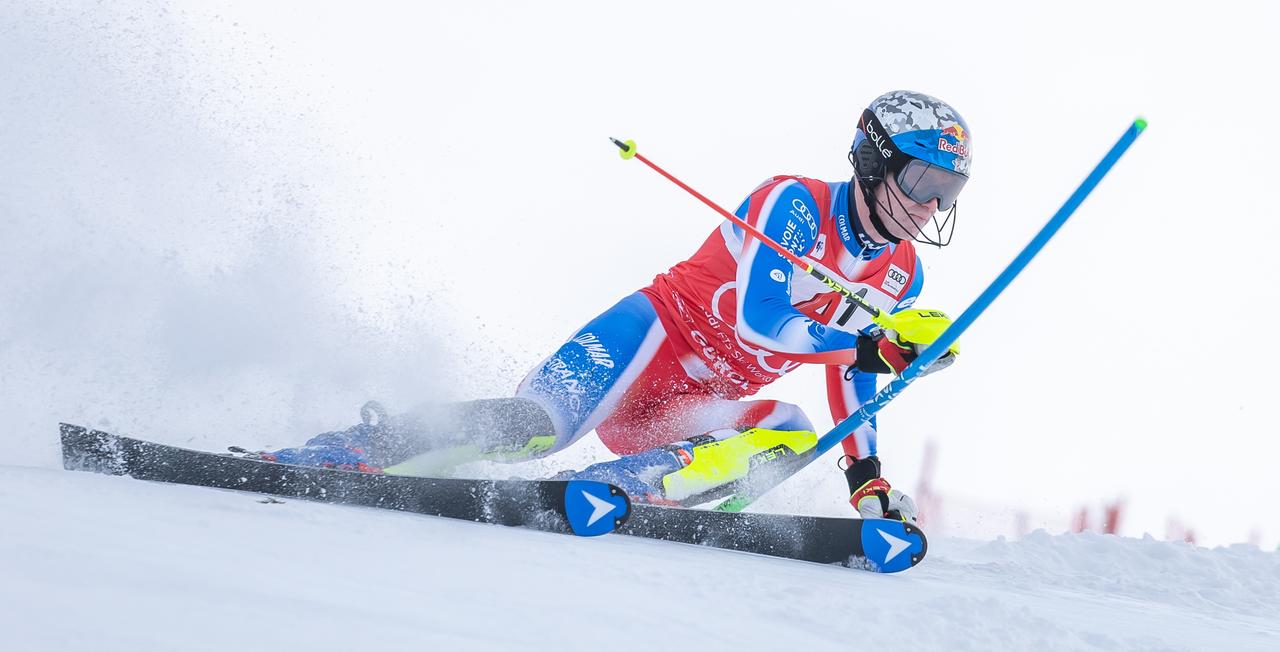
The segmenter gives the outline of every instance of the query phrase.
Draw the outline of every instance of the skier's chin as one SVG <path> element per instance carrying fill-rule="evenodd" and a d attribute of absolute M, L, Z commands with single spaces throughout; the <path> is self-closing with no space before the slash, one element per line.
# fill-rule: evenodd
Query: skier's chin
<path fill-rule="evenodd" d="M 919 235 L 923 232 L 923 225 L 909 220 L 907 223 L 903 224 L 894 223 L 889 225 L 889 229 L 895 237 L 901 240 L 916 240 Z"/>

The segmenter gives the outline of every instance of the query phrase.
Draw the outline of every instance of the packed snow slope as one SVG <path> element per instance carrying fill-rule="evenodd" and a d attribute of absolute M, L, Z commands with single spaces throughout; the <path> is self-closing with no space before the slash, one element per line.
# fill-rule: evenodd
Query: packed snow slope
<path fill-rule="evenodd" d="M 385 511 L 288 500 L 269 504 L 259 495 L 38 468 L 0 466 L 0 627 L 9 650 L 177 650 L 524 649 L 1089 650 L 1280 650 L 1280 557 L 1245 545 L 1211 550 L 1182 544 L 1089 534 L 1052 536 L 1039 532 L 1019 541 L 933 540 L 930 559 L 910 572 L 891 576 L 620 536 L 586 539 Z"/>

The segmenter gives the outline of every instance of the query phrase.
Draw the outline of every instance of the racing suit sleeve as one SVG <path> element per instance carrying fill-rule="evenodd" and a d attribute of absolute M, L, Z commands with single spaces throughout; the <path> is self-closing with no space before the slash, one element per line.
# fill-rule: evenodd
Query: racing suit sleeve
<path fill-rule="evenodd" d="M 851 365 L 828 365 L 826 369 L 827 390 L 829 406 L 834 423 L 839 424 L 873 398 L 877 391 L 876 374 L 859 371 Z M 874 416 L 868 423 L 861 424 L 842 443 L 845 454 L 855 459 L 859 459 L 877 454 L 876 437 L 876 420 Z M 919 258 L 917 258 L 911 284 L 893 311 L 897 312 L 913 305 L 923 286 L 923 269 Z"/>
<path fill-rule="evenodd" d="M 799 271 L 791 262 L 756 238 L 746 235 L 738 258 L 737 277 L 737 332 L 744 340 L 799 361 L 814 362 L 852 362 L 856 345 L 856 335 L 828 327 L 807 317 L 792 305 L 791 290 L 792 276 Z M 788 251 L 798 256 L 808 253 L 816 244 L 819 211 L 814 198 L 804 185 L 791 178 L 766 184 L 756 190 L 738 210 L 738 215 Z"/>

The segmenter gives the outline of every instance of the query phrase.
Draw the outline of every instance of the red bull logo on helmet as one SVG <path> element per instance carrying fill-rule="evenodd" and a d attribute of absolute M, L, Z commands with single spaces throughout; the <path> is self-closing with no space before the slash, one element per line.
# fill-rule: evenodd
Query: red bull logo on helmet
<path fill-rule="evenodd" d="M 943 129 L 939 138 L 937 146 L 939 150 L 967 158 L 970 152 L 969 148 L 966 143 L 967 139 L 967 133 L 963 126 L 958 123 Z"/>

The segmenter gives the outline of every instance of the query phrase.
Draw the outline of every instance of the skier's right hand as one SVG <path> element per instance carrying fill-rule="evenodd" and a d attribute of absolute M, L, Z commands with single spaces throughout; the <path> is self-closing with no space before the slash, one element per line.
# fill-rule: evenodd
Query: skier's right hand
<path fill-rule="evenodd" d="M 910 309 L 893 314 L 895 328 L 876 332 L 871 335 L 859 335 L 858 340 L 856 366 L 859 370 L 874 373 L 892 373 L 899 375 L 931 344 L 952 324 L 951 319 L 941 311 L 925 309 Z M 957 341 L 924 371 L 923 375 L 941 370 L 954 362 L 959 353 L 959 345 Z"/>

